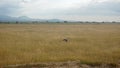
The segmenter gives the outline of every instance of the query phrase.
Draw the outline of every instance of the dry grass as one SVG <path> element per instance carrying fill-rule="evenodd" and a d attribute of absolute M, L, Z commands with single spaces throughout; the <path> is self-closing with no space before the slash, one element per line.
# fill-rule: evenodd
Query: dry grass
<path fill-rule="evenodd" d="M 0 67 L 1 65 L 16 64 L 33 63 L 42 62 L 61 61 L 75 60 L 79 60 L 84 63 L 113 63 L 113 64 L 117 63 L 120 59 L 120 25 L 111 24 L 113 25 L 107 24 L 101 24 L 97 25 L 93 24 L 92 25 L 78 24 L 37 24 L 32 25 L 34 24 L 0 24 Z M 68 38 L 69 40 L 67 43 L 61 40 L 65 39 L 63 38 Z"/>

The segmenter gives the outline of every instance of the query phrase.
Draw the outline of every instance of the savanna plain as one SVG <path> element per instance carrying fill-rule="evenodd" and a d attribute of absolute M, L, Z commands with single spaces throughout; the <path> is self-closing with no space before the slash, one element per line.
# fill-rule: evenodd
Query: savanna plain
<path fill-rule="evenodd" d="M 80 60 L 81 63 L 92 64 L 99 64 L 103 63 L 108 64 L 115 64 L 119 62 L 120 60 L 120 25 L 116 24 L 0 24 L 0 66 L 10 65 L 21 64 L 35 63 L 44 62 L 52 62 L 71 61 L 76 61 Z M 67 39 L 69 41 L 63 41 L 63 39 Z"/>

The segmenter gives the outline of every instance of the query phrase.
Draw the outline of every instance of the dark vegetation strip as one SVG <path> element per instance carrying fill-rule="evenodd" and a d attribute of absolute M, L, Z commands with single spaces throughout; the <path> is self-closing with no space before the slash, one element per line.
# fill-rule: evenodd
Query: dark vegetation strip
<path fill-rule="evenodd" d="M 79 68 L 120 68 L 120 63 L 116 64 L 110 64 L 112 63 L 108 64 L 101 64 L 97 63 L 95 64 L 85 63 L 78 61 L 69 61 L 67 62 L 56 62 L 42 63 L 38 63 L 34 64 L 36 63 L 26 64 L 21 64 L 11 65 L 0 67 L 3 68 L 76 68 L 74 67 Z"/>

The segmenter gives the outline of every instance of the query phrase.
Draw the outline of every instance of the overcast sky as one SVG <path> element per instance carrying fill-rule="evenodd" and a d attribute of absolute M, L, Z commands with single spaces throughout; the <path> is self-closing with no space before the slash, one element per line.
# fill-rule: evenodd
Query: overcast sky
<path fill-rule="evenodd" d="M 18 17 L 16 16 L 27 16 L 33 18 L 50 19 L 54 19 L 52 18 L 57 19 L 55 18 L 59 19 L 70 20 L 74 20 L 91 21 L 120 21 L 120 0 L 0 0 L 0 15 L 5 15 L 14 16 Z"/>

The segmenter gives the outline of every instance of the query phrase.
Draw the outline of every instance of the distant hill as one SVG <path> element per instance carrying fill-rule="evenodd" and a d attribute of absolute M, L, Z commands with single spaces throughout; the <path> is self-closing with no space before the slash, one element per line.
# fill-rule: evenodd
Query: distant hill
<path fill-rule="evenodd" d="M 89 22 L 91 21 L 77 21 L 69 20 L 67 21 L 59 19 L 39 19 L 31 18 L 26 16 L 14 17 L 4 15 L 0 15 L 0 22 L 5 23 L 18 23 L 16 22 L 23 23 L 47 23 L 45 22 L 50 23 L 62 23 L 62 22 L 66 23 L 70 22 L 68 23 L 80 23 L 85 24 L 83 23 L 88 23 L 92 24 L 92 23 L 96 24 L 105 23 L 119 23 L 120 25 L 120 22 L 114 22 L 116 21 L 108 22 L 104 22 L 106 21 L 101 22 L 97 22 L 93 21 Z"/>
<path fill-rule="evenodd" d="M 14 17 L 2 15 L 0 15 L 0 21 L 3 22 L 17 22 L 15 21 L 24 22 L 28 22 L 32 21 L 45 22 L 64 22 L 64 20 L 56 19 L 36 19 L 30 18 L 26 16 Z"/>
<path fill-rule="evenodd" d="M 8 16 L 2 15 L 0 15 L 0 21 L 5 22 L 12 21 L 16 21 L 17 18 Z"/>

